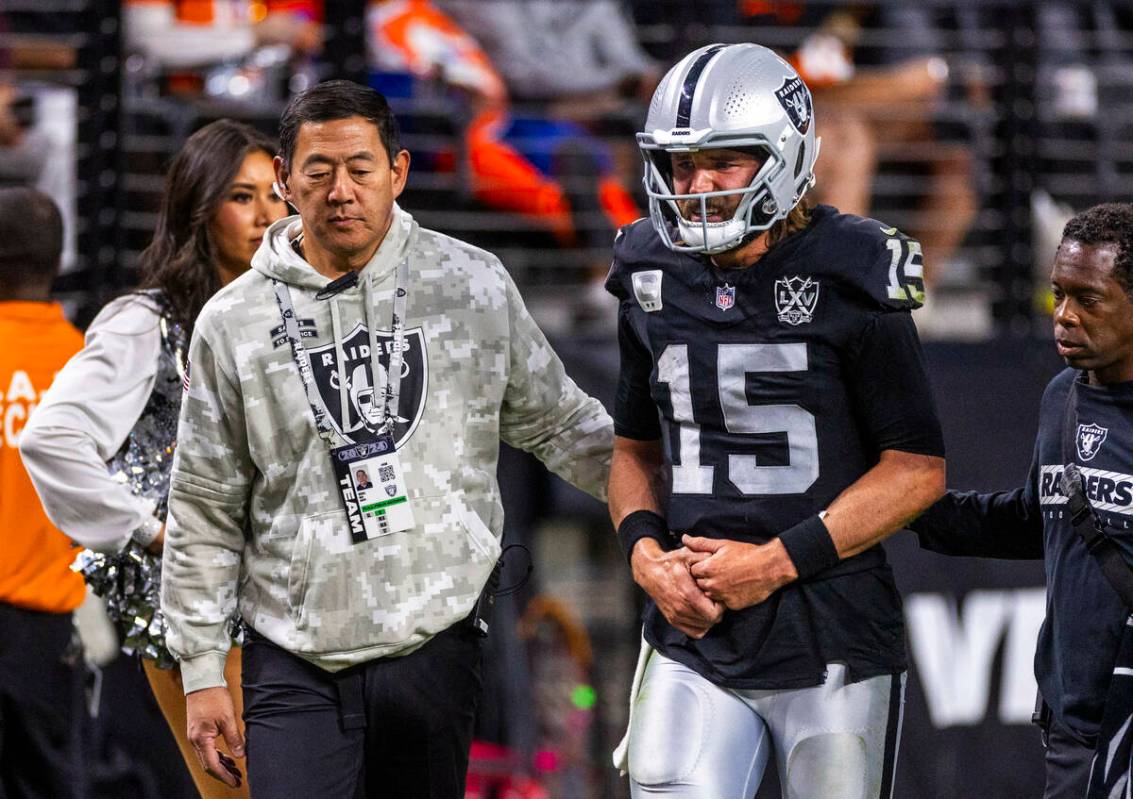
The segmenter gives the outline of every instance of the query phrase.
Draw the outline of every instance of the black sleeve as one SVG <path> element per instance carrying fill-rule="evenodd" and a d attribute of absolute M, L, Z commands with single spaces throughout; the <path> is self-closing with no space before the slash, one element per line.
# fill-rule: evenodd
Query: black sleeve
<path fill-rule="evenodd" d="M 620 354 L 620 371 L 613 416 L 616 435 L 637 440 L 654 440 L 660 438 L 661 432 L 657 409 L 650 392 L 650 378 L 653 366 L 651 354 L 639 339 L 631 324 L 626 304 L 622 303 L 619 309 L 619 324 L 618 335 Z"/>
<path fill-rule="evenodd" d="M 893 450 L 944 457 L 944 442 L 928 378 L 922 349 L 910 314 L 906 312 L 883 312 L 871 315 L 848 357 L 848 378 L 866 438 L 878 451 Z"/>
<path fill-rule="evenodd" d="M 909 526 L 917 535 L 922 548 L 939 554 L 1014 559 L 1041 559 L 1044 553 L 1043 522 L 1034 488 L 1037 470 L 1037 451 L 1026 486 L 1008 491 L 986 493 L 950 491 Z"/>

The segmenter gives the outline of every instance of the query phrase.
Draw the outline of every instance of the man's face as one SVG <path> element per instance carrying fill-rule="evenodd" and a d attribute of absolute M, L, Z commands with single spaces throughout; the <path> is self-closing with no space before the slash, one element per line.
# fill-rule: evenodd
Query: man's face
<path fill-rule="evenodd" d="M 746 189 L 763 164 L 763 160 L 751 153 L 745 151 L 719 148 L 687 153 L 670 153 L 674 194 L 686 194 Z M 723 222 L 732 218 L 744 195 L 736 195 L 707 198 L 707 222 Z M 702 222 L 700 200 L 686 200 L 677 202 L 681 215 L 688 221 Z"/>
<path fill-rule="evenodd" d="M 368 482 L 368 474 L 362 470 L 358 470 L 356 473 L 356 478 L 358 483 L 364 483 Z"/>
<path fill-rule="evenodd" d="M 1088 245 L 1069 239 L 1064 241 L 1058 250 L 1051 278 L 1052 290 L 1055 302 L 1054 317 L 1054 333 L 1058 352 L 1072 368 L 1090 371 L 1091 382 L 1108 384 L 1133 380 L 1133 300 L 1113 275 L 1116 247 L 1110 244 Z"/>
<path fill-rule="evenodd" d="M 383 145 L 376 125 L 359 116 L 324 122 L 306 122 L 300 126 L 289 168 L 285 168 L 280 159 L 276 161 L 277 176 L 302 218 L 305 236 L 304 247 L 325 252 L 338 268 L 358 268 L 366 263 L 380 244 L 392 221 L 393 203 L 404 189 L 409 167 L 409 154 L 401 149 L 391 161 Z M 319 254 L 308 251 L 308 259 Z"/>

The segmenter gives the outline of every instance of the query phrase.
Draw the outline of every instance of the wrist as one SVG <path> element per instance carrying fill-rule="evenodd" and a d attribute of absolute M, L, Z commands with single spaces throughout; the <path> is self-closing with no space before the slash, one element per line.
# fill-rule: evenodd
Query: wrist
<path fill-rule="evenodd" d="M 164 525 L 161 521 L 154 516 L 149 516 L 131 533 L 131 537 L 140 547 L 145 548 L 157 540 L 161 533 Z"/>
<path fill-rule="evenodd" d="M 644 539 L 650 539 L 656 542 L 659 549 L 664 550 L 667 540 L 670 536 L 667 523 L 659 514 L 648 510 L 637 510 L 624 517 L 617 529 L 617 535 L 627 561 L 632 567 L 634 550 L 637 544 Z"/>
<path fill-rule="evenodd" d="M 822 572 L 838 563 L 840 559 L 836 547 L 821 516 L 815 515 L 804 520 L 780 534 L 778 538 L 795 570 L 795 579 L 803 580 Z"/>

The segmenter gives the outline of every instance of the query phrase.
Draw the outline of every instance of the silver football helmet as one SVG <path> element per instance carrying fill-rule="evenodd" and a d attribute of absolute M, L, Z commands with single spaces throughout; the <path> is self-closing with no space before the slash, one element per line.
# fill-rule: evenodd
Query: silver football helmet
<path fill-rule="evenodd" d="M 815 181 L 813 170 L 820 144 L 815 134 L 811 93 L 794 68 L 770 50 L 753 43 L 727 45 L 713 44 L 689 53 L 666 74 L 654 92 L 643 131 L 636 135 L 645 163 L 644 185 L 648 196 L 652 223 L 666 245 L 675 251 L 717 253 L 738 247 L 750 233 L 765 230 L 788 215 Z M 669 153 L 701 151 L 714 148 L 754 150 L 765 160 L 749 185 L 743 189 L 683 194 L 674 192 Z M 709 198 L 742 195 L 731 220 L 707 222 Z M 690 221 L 681 215 L 677 202 L 700 201 L 700 221 Z"/>

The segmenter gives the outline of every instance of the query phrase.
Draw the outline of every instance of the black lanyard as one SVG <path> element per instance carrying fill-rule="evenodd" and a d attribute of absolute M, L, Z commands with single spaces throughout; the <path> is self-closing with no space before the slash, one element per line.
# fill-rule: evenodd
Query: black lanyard
<path fill-rule="evenodd" d="M 292 357 L 304 386 L 309 406 L 313 416 L 318 434 L 330 448 L 337 446 L 336 435 L 329 412 L 314 380 L 310 358 L 303 344 L 289 289 L 285 283 L 273 278 L 272 282 L 283 323 L 285 336 L 291 347 Z M 386 385 L 382 387 L 383 407 L 383 421 L 379 430 L 372 430 L 363 417 L 363 422 L 372 433 L 391 433 L 392 421 L 398 408 L 403 361 L 404 321 L 408 295 L 409 261 L 406 257 L 400 262 L 396 274 L 391 328 L 393 335 L 393 345 L 386 377 Z M 376 331 L 371 323 L 370 336 L 372 377 L 376 379 L 377 371 L 374 365 L 378 358 Z M 343 432 L 342 438 L 351 441 Z M 339 390 L 344 391 L 346 386 L 340 386 Z M 344 429 L 347 422 L 342 419 Z"/>

